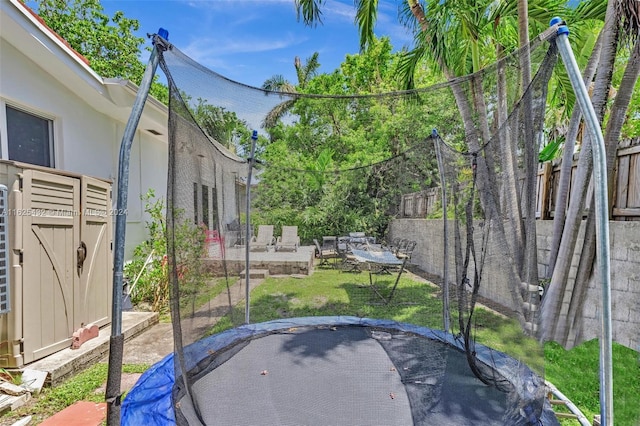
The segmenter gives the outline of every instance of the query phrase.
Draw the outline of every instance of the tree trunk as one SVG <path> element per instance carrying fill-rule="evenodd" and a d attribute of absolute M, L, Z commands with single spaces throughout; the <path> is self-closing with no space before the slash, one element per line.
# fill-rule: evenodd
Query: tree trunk
<path fill-rule="evenodd" d="M 536 218 L 535 214 L 537 201 L 536 193 L 538 154 L 539 149 L 538 138 L 534 131 L 533 119 L 530 113 L 533 109 L 531 96 L 524 96 L 525 108 L 522 117 L 525 125 L 524 158 L 525 165 L 524 170 L 525 177 L 524 194 L 525 208 L 524 215 L 524 245 L 522 249 L 523 261 L 524 281 L 530 285 L 538 285 L 538 276 Z M 522 51 L 520 55 L 520 65 L 522 76 L 521 88 L 523 96 L 531 83 L 531 68 L 529 47 L 528 20 L 528 0 L 518 0 L 518 20 L 519 42 Z M 537 305 L 537 294 L 530 292 L 525 292 L 525 299 L 532 305 Z M 534 312 L 526 312 L 527 319 L 533 324 Z"/>
<path fill-rule="evenodd" d="M 590 136 L 586 135 L 582 145 L 570 200 L 563 231 L 556 263 L 550 282 L 545 292 L 541 308 L 541 341 L 555 340 L 556 329 L 560 320 L 560 315 L 563 299 L 568 283 L 570 269 L 581 223 L 585 197 L 590 179 L 592 167 L 592 149 Z"/>
<path fill-rule="evenodd" d="M 510 142 L 511 140 L 510 130 L 507 126 L 503 128 L 507 120 L 508 113 L 507 100 L 507 85 L 505 76 L 506 66 L 503 62 L 498 62 L 498 81 L 497 88 L 498 106 L 497 110 L 498 122 L 498 127 L 502 129 L 498 134 L 500 145 L 503 149 L 502 155 L 500 155 L 502 170 L 502 193 L 504 201 L 503 210 L 503 214 L 510 212 L 507 218 L 509 225 L 510 247 L 515 248 L 524 246 L 523 240 L 524 232 L 522 225 L 522 216 L 519 191 L 517 190 L 518 184 L 518 179 L 515 150 Z M 504 56 L 504 47 L 498 44 L 497 51 L 497 56 L 499 60 Z M 523 262 L 522 256 L 514 259 L 520 270 Z"/>
<path fill-rule="evenodd" d="M 548 291 L 542 305 L 542 330 L 540 336 L 540 340 L 555 340 L 564 346 L 568 343 L 564 339 L 567 317 L 561 317 L 562 300 L 567 286 L 572 257 L 574 252 L 581 221 L 582 208 L 576 208 L 584 204 L 584 199 L 593 167 L 591 145 L 592 141 L 587 137 L 587 143 L 584 144 L 580 154 L 578 173 L 574 183 L 576 192 L 572 193 L 567 221 L 563 234 L 557 261 Z M 602 41 L 603 45 L 595 82 L 592 98 L 592 103 L 600 124 L 603 118 L 615 61 L 619 30 L 615 7 L 615 2 L 608 2 L 605 23 L 601 31 L 604 35 Z M 576 277 L 573 287 L 573 291 L 580 291 L 579 286 L 588 286 L 588 281 L 581 281 Z M 581 257 L 586 253 L 581 249 Z"/>
<path fill-rule="evenodd" d="M 471 152 L 480 152 L 481 141 L 487 142 L 489 135 L 488 123 L 486 119 L 486 109 L 480 82 L 476 77 L 472 84 L 474 106 L 479 116 L 480 129 L 477 128 L 474 122 L 474 112 L 464 90 L 457 83 L 451 86 L 464 125 L 466 141 Z M 503 247 L 509 247 L 503 222 L 499 215 L 500 209 L 497 194 L 492 191 L 496 188 L 494 168 L 492 163 L 493 159 L 488 156 L 477 155 L 477 173 L 479 193 L 481 203 L 492 223 L 486 223 L 485 226 L 492 226 L 497 243 Z M 512 285 L 510 289 L 514 311 L 522 326 L 525 327 L 526 319 L 520 309 L 524 300 L 520 290 L 520 283 L 524 281 L 516 264 L 513 253 L 523 253 L 523 246 L 513 248 L 512 252 L 505 254 L 509 258 L 510 272 Z M 413 15 L 424 32 L 428 24 L 422 6 L 415 0 L 407 0 Z M 439 64 L 447 79 L 451 80 L 454 75 L 440 59 Z"/>
<path fill-rule="evenodd" d="M 562 159 L 554 213 L 552 240 L 549 256 L 549 264 L 546 277 L 550 279 L 554 271 L 560 245 L 561 236 L 563 231 L 566 217 L 567 201 L 571 180 L 571 175 L 575 143 L 578 133 L 582 115 L 579 105 L 576 103 L 574 107 L 565 139 L 563 157 Z M 591 56 L 583 73 L 583 80 L 586 86 L 589 86 L 594 77 L 599 60 L 603 37 L 601 32 L 598 37 Z"/>
<path fill-rule="evenodd" d="M 531 75 L 530 54 L 528 48 L 530 40 L 529 41 L 528 26 L 528 0 L 518 0 L 518 20 L 519 42 L 520 48 L 526 49 L 520 57 L 520 63 L 522 75 L 522 91 L 524 92 L 531 81 Z"/>
<path fill-rule="evenodd" d="M 615 99 L 611 109 L 604 138 L 606 149 L 609 209 L 611 213 L 615 176 L 615 167 L 618 147 L 621 130 L 625 120 L 628 107 L 630 103 L 634 88 L 640 74 L 640 40 L 636 40 L 634 48 L 628 61 Z M 585 243 L 575 281 L 585 283 L 573 292 L 568 317 L 568 321 L 572 326 L 577 327 L 576 331 L 578 339 L 581 335 L 580 321 L 577 321 L 578 314 L 581 313 L 586 297 L 587 284 L 593 270 L 593 261 L 597 247 L 595 227 L 595 208 L 591 208 L 589 213 L 588 222 L 594 223 L 588 230 L 585 236 Z M 569 327 L 566 328 L 565 339 L 569 336 Z"/>

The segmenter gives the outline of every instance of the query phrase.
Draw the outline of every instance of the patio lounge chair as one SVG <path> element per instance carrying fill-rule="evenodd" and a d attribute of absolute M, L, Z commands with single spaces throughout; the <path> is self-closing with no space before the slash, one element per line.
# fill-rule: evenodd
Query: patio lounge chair
<path fill-rule="evenodd" d="M 349 235 L 349 244 L 350 244 L 352 248 L 359 249 L 367 249 L 368 241 L 368 240 L 364 232 L 350 232 Z"/>
<path fill-rule="evenodd" d="M 259 251 L 268 251 L 270 247 L 273 247 L 275 243 L 275 239 L 273 235 L 274 231 L 273 225 L 259 225 L 257 235 L 251 238 L 250 243 L 250 250 Z"/>
<path fill-rule="evenodd" d="M 278 237 L 276 242 L 275 249 L 277 251 L 289 250 L 297 252 L 300 242 L 298 234 L 298 226 L 282 226 L 282 235 Z"/>

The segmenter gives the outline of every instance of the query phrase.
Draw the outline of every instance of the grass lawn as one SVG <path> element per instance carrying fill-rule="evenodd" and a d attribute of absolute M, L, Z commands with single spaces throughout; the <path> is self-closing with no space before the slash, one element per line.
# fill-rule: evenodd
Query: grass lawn
<path fill-rule="evenodd" d="M 442 306 L 439 288 L 414 275 L 403 275 L 392 302 L 386 305 L 368 288 L 368 273 L 355 274 L 317 268 L 312 276 L 302 278 L 286 277 L 270 277 L 251 292 L 251 323 L 275 319 L 305 316 L 344 315 L 389 319 L 435 328 L 442 328 Z M 547 343 L 543 351 L 534 340 L 523 336 L 517 322 L 486 309 L 477 308 L 474 335 L 477 341 L 522 360 L 539 373 L 544 368 L 545 377 L 572 401 L 590 420 L 599 412 L 598 341 L 588 341 L 568 351 L 554 343 Z M 41 420 L 80 400 L 104 402 L 104 393 L 95 390 L 107 380 L 107 364 L 98 364 L 79 374 L 55 389 L 46 389 L 28 406 L 0 417 L 0 424 L 10 424 L 22 416 L 31 414 L 36 419 Z M 614 403 L 615 425 L 640 426 L 640 361 L 638 353 L 614 343 Z M 375 278 L 383 294 L 388 294 L 393 284 L 394 276 L 382 275 Z M 220 332 L 234 325 L 227 316 L 219 322 L 212 333 Z M 123 372 L 142 372 L 149 366 L 143 365 L 124 365 Z M 244 302 L 235 308 L 233 318 L 244 319 Z M 563 425 L 579 425 L 576 420 L 562 420 Z M 225 287 L 220 284 L 214 292 L 224 291 Z M 457 320 L 454 316 L 452 323 L 457 330 Z"/>
<path fill-rule="evenodd" d="M 567 351 L 555 342 L 546 342 L 545 347 L 545 379 L 552 383 L 579 408 L 590 421 L 600 411 L 599 394 L 599 341 L 595 339 L 583 343 Z M 614 420 L 615 425 L 634 426 L 640 425 L 640 358 L 637 352 L 614 342 L 613 349 Z M 578 423 L 567 423 L 567 425 Z"/>
<path fill-rule="evenodd" d="M 35 425 L 78 401 L 89 401 L 99 403 L 105 401 L 105 391 L 100 389 L 106 382 L 108 371 L 108 363 L 98 363 L 74 376 L 62 384 L 54 388 L 47 387 L 43 388 L 40 394 L 34 395 L 30 402 L 14 411 L 9 411 L 0 417 L 0 425 L 10 425 L 25 416 L 33 416 L 30 425 Z M 148 369 L 149 365 L 144 364 L 140 365 L 123 365 L 122 373 L 142 373 Z"/>

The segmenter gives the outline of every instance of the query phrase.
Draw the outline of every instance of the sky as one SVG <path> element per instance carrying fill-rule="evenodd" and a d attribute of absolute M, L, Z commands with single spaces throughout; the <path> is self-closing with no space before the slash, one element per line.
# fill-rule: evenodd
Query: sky
<path fill-rule="evenodd" d="M 135 19 L 140 22 L 140 30 L 137 35 L 144 37 L 148 47 L 151 43 L 145 34 L 156 33 L 161 26 L 169 31 L 169 41 L 187 55 L 206 67 L 232 80 L 259 88 L 267 79 L 279 74 L 292 83 L 297 83 L 293 59 L 298 56 L 303 62 L 315 52 L 319 52 L 320 73 L 332 73 L 349 54 L 357 54 L 359 50 L 359 40 L 358 29 L 354 22 L 355 12 L 353 0 L 326 0 L 322 9 L 322 25 L 308 27 L 297 21 L 294 0 L 100 0 L 105 13 L 111 17 L 117 11 L 122 11 L 127 18 Z M 377 36 L 389 36 L 395 51 L 411 44 L 413 39 L 409 30 L 400 24 L 398 17 L 398 8 L 401 2 L 394 0 L 380 0 L 378 10 L 378 20 L 375 30 Z M 141 59 L 146 63 L 148 52 Z"/>

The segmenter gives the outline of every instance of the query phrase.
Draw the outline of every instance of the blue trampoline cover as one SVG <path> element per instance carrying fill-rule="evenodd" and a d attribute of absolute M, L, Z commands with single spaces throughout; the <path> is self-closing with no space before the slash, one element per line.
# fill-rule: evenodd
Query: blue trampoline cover
<path fill-rule="evenodd" d="M 162 360 L 155 364 L 144 373 L 126 396 L 122 405 L 121 420 L 121 425 L 176 425 L 175 416 L 172 404 L 171 392 L 174 384 L 174 369 L 173 354 L 169 354 Z"/>

